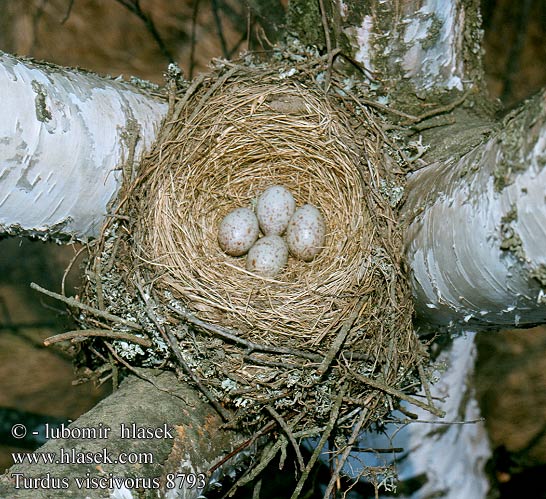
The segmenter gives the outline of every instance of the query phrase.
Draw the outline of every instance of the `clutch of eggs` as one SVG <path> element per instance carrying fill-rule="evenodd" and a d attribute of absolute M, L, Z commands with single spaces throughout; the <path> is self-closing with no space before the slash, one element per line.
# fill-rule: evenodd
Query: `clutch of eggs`
<path fill-rule="evenodd" d="M 240 256 L 248 253 L 246 265 L 247 270 L 269 277 L 274 277 L 283 269 L 287 262 L 289 253 L 301 260 L 309 262 L 323 249 L 325 236 L 325 222 L 320 212 L 314 205 L 306 204 L 297 209 L 295 200 L 288 189 L 280 185 L 273 185 L 264 190 L 257 199 L 255 214 L 250 208 L 237 208 L 226 215 L 220 223 L 218 234 L 218 241 L 222 250 L 230 256 Z M 258 240 L 260 228 L 264 236 Z"/>

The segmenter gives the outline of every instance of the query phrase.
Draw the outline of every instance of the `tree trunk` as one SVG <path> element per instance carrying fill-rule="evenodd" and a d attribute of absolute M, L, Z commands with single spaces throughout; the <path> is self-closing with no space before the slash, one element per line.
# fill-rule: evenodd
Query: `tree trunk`
<path fill-rule="evenodd" d="M 122 181 L 122 169 L 130 169 L 152 143 L 167 109 L 165 102 L 124 83 L 103 78 L 96 75 L 15 58 L 0 52 L 0 91 L 3 117 L 0 121 L 0 234 L 35 236 L 65 241 L 75 239 L 84 240 L 98 236 L 111 203 L 115 200 Z"/>
<path fill-rule="evenodd" d="M 15 464 L 0 480 L 0 498 L 5 499 L 45 499 L 53 497 L 127 498 L 132 496 L 129 489 L 144 489 L 146 498 L 157 497 L 158 490 L 170 498 L 191 499 L 199 497 L 205 485 L 223 482 L 223 469 L 237 469 L 245 464 L 245 460 L 254 449 L 254 445 L 250 445 L 227 460 L 227 466 L 219 467 L 209 477 L 208 472 L 217 462 L 219 458 L 227 455 L 243 442 L 243 437 L 230 430 L 219 429 L 222 422 L 217 414 L 211 412 L 209 404 L 201 400 L 199 394 L 179 381 L 173 373 L 139 370 L 142 380 L 133 375 L 124 381 L 119 389 L 65 429 L 66 436 L 54 437 L 37 451 L 33 456 L 52 456 L 59 461 L 53 464 L 46 462 Z M 145 428 L 157 433 L 146 438 L 139 438 L 138 428 Z M 78 438 L 78 431 L 96 431 L 87 438 Z M 67 464 L 67 459 L 79 459 L 79 464 Z M 42 482 L 32 482 L 38 477 L 46 477 Z M 186 475 L 185 482 L 181 481 L 182 473 Z M 126 464 L 120 460 L 131 461 Z"/>
<path fill-rule="evenodd" d="M 421 316 L 422 327 L 451 326 L 468 330 L 505 327 L 530 326 L 546 322 L 546 203 L 544 198 L 546 182 L 546 92 L 542 91 L 504 119 L 490 138 L 461 157 L 457 154 L 451 154 L 412 175 L 408 185 L 408 200 L 404 209 L 410 226 L 406 234 L 408 259 L 412 270 L 416 308 Z M 459 149 L 464 146 L 455 134 L 452 141 Z"/>
<path fill-rule="evenodd" d="M 426 101 L 427 106 L 449 99 L 466 88 L 469 83 L 484 91 L 484 82 L 481 55 L 482 32 L 478 0 L 408 0 L 401 2 L 386 2 L 382 0 L 354 1 L 324 1 L 324 16 L 319 3 L 313 0 L 294 0 L 289 3 L 288 29 L 304 42 L 328 49 L 339 47 L 363 68 L 365 77 L 372 83 L 371 90 L 387 102 L 410 109 L 421 108 Z"/>

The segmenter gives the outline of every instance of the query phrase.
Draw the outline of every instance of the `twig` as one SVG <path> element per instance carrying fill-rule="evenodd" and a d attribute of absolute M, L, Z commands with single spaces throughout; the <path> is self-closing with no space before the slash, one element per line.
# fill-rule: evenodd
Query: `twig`
<path fill-rule="evenodd" d="M 347 387 L 343 384 L 337 398 L 331 411 L 329 420 L 323 432 L 320 440 L 316 446 L 314 451 L 303 472 L 291 497 L 291 499 L 299 499 L 301 491 L 306 481 L 322 450 L 333 430 L 337 420 L 344 396 Z"/>
<path fill-rule="evenodd" d="M 288 443 L 287 439 L 284 435 L 280 435 L 278 439 L 274 444 L 270 445 L 263 455 L 260 461 L 248 474 L 241 477 L 224 497 L 231 497 L 235 493 L 236 489 L 249 483 L 255 479 L 267 466 L 275 457 L 281 449 L 286 447 Z"/>
<path fill-rule="evenodd" d="M 136 330 L 143 330 L 142 326 L 132 321 L 127 320 L 117 316 L 82 303 L 71 297 L 67 297 L 45 289 L 35 283 L 31 283 L 29 287 L 41 293 L 56 299 L 65 303 L 69 306 L 83 310 L 93 315 L 115 322 L 122 324 Z"/>
<path fill-rule="evenodd" d="M 418 371 L 421 383 L 422 386 L 425 392 L 428 403 L 432 406 L 434 405 L 428 382 L 427 381 L 423 367 L 421 363 L 419 363 L 418 366 Z"/>
<path fill-rule="evenodd" d="M 266 405 L 265 408 L 281 427 L 284 432 L 288 438 L 293 447 L 295 451 L 299 466 L 301 471 L 304 472 L 305 466 L 301 452 L 299 447 L 290 428 L 282 416 L 270 405 Z"/>
<path fill-rule="evenodd" d="M 218 36 L 220 41 L 223 57 L 228 60 L 229 55 L 225 38 L 223 32 L 223 30 L 219 13 L 218 3 L 217 0 L 211 0 L 213 15 Z"/>
<path fill-rule="evenodd" d="M 161 52 L 170 63 L 174 63 L 174 58 L 166 46 L 158 32 L 150 16 L 142 11 L 140 4 L 140 0 L 117 0 L 117 2 L 124 6 L 131 12 L 135 14 L 144 24 L 158 45 Z"/>
<path fill-rule="evenodd" d="M 199 6 L 200 0 L 194 0 L 192 12 L 192 21 L 191 38 L 191 42 L 189 70 L 189 80 L 193 80 L 193 74 L 195 66 L 195 56 L 196 38 L 197 18 L 199 10 Z"/>
<path fill-rule="evenodd" d="M 72 268 L 76 260 L 77 260 L 81 253 L 87 249 L 87 246 L 83 245 L 76 253 L 72 258 L 69 263 L 64 272 L 63 275 L 61 282 L 61 293 L 64 297 L 65 293 L 65 287 L 66 279 Z"/>
<path fill-rule="evenodd" d="M 153 386 L 159 391 L 166 393 L 175 397 L 184 402 L 188 406 L 192 406 L 189 402 L 181 396 L 171 391 L 161 387 L 150 378 L 144 375 L 132 366 L 124 359 L 120 356 L 118 354 L 111 344 L 106 341 L 105 340 L 104 344 L 115 359 L 131 372 L 141 379 L 149 383 Z"/>
<path fill-rule="evenodd" d="M 445 412 L 431 405 L 425 403 L 398 390 L 389 386 L 381 381 L 363 376 L 357 373 L 346 364 L 347 369 L 356 379 L 378 390 L 382 391 L 423 409 L 441 418 L 445 416 Z"/>
<path fill-rule="evenodd" d="M 474 87 L 470 87 L 461 97 L 457 99 L 446 105 L 438 107 L 422 114 L 416 117 L 409 119 L 405 122 L 402 123 L 403 126 L 415 124 L 420 122 L 428 118 L 444 113 L 452 111 L 455 108 L 463 103 L 471 92 L 474 90 Z"/>
<path fill-rule="evenodd" d="M 333 85 L 346 94 L 361 108 L 362 104 L 367 105 L 388 113 L 393 114 L 400 117 L 405 118 L 409 121 L 419 120 L 416 116 L 391 108 L 385 105 L 379 103 L 375 101 L 364 98 L 359 96 L 358 98 L 351 92 L 346 91 L 340 84 L 334 81 Z"/>
<path fill-rule="evenodd" d="M 254 434 L 251 438 L 247 440 L 242 443 L 232 451 L 223 457 L 210 468 L 207 473 L 209 476 L 234 456 L 236 455 L 244 449 L 252 445 L 256 440 L 270 431 L 275 427 L 275 422 L 269 421 L 264 427 Z"/>
<path fill-rule="evenodd" d="M 285 369 L 288 366 L 295 368 L 300 368 L 300 369 L 304 367 L 304 365 L 300 363 L 296 363 L 288 364 L 285 362 L 276 362 L 259 359 L 249 354 L 245 354 L 243 358 L 244 360 L 259 366 L 274 367 L 281 368 Z"/>
<path fill-rule="evenodd" d="M 43 344 L 46 346 L 59 342 L 71 340 L 78 338 L 95 337 L 103 337 L 111 339 L 123 340 L 138 344 L 144 347 L 149 348 L 153 343 L 147 338 L 138 337 L 132 334 L 105 329 L 88 329 L 86 330 L 74 330 L 52 336 L 43 340 Z"/>
<path fill-rule="evenodd" d="M 174 337 L 167 325 L 163 326 L 160 324 L 155 314 L 150 305 L 150 300 L 145 293 L 140 283 L 135 280 L 134 283 L 138 290 L 144 302 L 147 315 L 154 324 L 165 340 L 170 346 L 178 362 L 184 371 L 190 378 L 194 382 L 197 387 L 209 401 L 224 421 L 228 421 L 231 418 L 229 412 L 224 409 L 187 364 L 182 355 Z"/>
<path fill-rule="evenodd" d="M 483 416 L 479 418 L 470 420 L 458 421 L 430 421 L 426 420 L 416 419 L 396 420 L 396 424 L 412 424 L 416 423 L 438 425 L 461 425 L 476 424 L 481 423 L 487 421 Z"/>
<path fill-rule="evenodd" d="M 325 82 L 325 91 L 328 92 L 330 86 L 333 62 L 333 58 L 329 26 L 326 14 L 325 6 L 323 0 L 319 0 L 319 4 L 321 15 L 322 24 L 324 32 L 326 47 L 326 51 L 328 55 L 328 65 L 326 77 Z"/>
<path fill-rule="evenodd" d="M 237 66 L 234 66 L 229 70 L 216 81 L 207 91 L 201 98 L 194 109 L 188 120 L 189 123 L 201 112 L 202 108 L 212 95 L 219 87 L 223 86 L 226 81 L 237 72 L 241 69 Z M 179 108 L 182 108 L 183 103 L 179 103 Z M 187 94 L 190 89 L 188 89 Z"/>
<path fill-rule="evenodd" d="M 308 359 L 314 362 L 319 362 L 323 360 L 323 356 L 285 347 L 275 347 L 254 343 L 247 340 L 230 331 L 226 328 L 216 325 L 208 323 L 199 319 L 192 314 L 169 305 L 167 307 L 192 324 L 199 327 L 204 330 L 226 339 L 247 347 L 251 351 L 258 351 L 272 353 L 276 353 L 284 355 L 292 355 Z"/>
<path fill-rule="evenodd" d="M 360 416 L 354 427 L 345 449 L 337 463 L 329 483 L 323 496 L 323 498 L 329 498 L 334 487 L 339 477 L 340 472 L 353 448 L 360 433 L 362 427 L 368 418 L 370 411 L 365 407 L 361 412 Z"/>
<path fill-rule="evenodd" d="M 70 0 L 65 15 L 61 21 L 60 24 L 62 25 L 66 23 L 66 22 L 69 18 L 74 4 L 74 0 Z"/>
<path fill-rule="evenodd" d="M 343 344 L 351 328 L 361 311 L 362 306 L 366 301 L 368 297 L 363 297 L 358 302 L 354 310 L 344 322 L 339 332 L 334 341 L 333 341 L 329 350 L 321 364 L 317 370 L 317 374 L 321 376 L 327 371 L 331 363 Z"/>
<path fill-rule="evenodd" d="M 353 447 L 353 450 L 357 452 L 370 453 L 390 453 L 388 454 L 396 453 L 400 453 L 404 452 L 405 449 L 400 447 L 382 448 L 367 448 Z"/>

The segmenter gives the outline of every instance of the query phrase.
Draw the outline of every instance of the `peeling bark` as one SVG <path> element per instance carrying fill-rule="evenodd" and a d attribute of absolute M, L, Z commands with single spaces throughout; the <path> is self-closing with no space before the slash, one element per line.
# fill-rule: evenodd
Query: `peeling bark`
<path fill-rule="evenodd" d="M 529 326 L 546 322 L 546 167 L 546 92 L 544 91 L 503 120 L 499 132 L 460 158 L 438 161 L 413 175 L 408 183 L 408 200 L 404 209 L 410 221 L 406 235 L 408 260 L 413 274 L 413 285 L 416 307 L 421 319 L 422 327 L 449 326 L 466 330 L 517 326 Z"/>
<path fill-rule="evenodd" d="M 388 101 L 408 108 L 421 107 L 424 101 L 430 105 L 464 89 L 469 81 L 484 91 L 481 42 L 482 36 L 479 2 L 475 0 L 411 0 L 400 2 L 386 2 L 382 0 L 361 1 L 325 1 L 325 15 L 331 34 L 331 48 L 340 47 L 364 68 L 373 81 L 373 91 Z M 289 30 L 306 43 L 326 48 L 321 12 L 316 2 L 305 0 L 290 1 L 289 20 Z"/>
<path fill-rule="evenodd" d="M 96 236 L 103 223 L 110 202 L 115 199 L 122 180 L 122 167 L 132 156 L 136 161 L 152 143 L 167 108 L 163 101 L 152 97 L 127 84 L 95 75 L 19 59 L 0 53 L 0 94 L 2 98 L 2 118 L 0 122 L 0 234 L 36 236 L 61 240 L 74 239 L 82 240 Z"/>

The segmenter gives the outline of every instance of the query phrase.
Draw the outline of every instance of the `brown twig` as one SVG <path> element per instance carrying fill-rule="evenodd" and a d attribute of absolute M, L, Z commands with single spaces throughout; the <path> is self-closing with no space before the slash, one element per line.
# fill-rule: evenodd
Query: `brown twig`
<path fill-rule="evenodd" d="M 320 440 L 316 446 L 314 451 L 305 468 L 292 494 L 291 499 L 297 499 L 300 495 L 302 489 L 312 469 L 321 453 L 324 446 L 328 440 L 336 424 L 346 389 L 345 384 L 342 384 L 340 391 L 332 408 L 329 420 L 323 432 Z"/>
<path fill-rule="evenodd" d="M 353 448 L 359 436 L 362 427 L 369 417 L 370 412 L 368 408 L 363 408 L 359 417 L 354 427 L 345 449 L 341 456 L 337 461 L 336 466 L 329 483 L 323 496 L 325 498 L 329 498 L 335 485 L 338 480 L 341 470 Z"/>
<path fill-rule="evenodd" d="M 44 346 L 48 346 L 55 343 L 81 338 L 96 337 L 102 337 L 112 339 L 123 340 L 141 345 L 146 348 L 149 348 L 153 343 L 147 338 L 138 337 L 132 334 L 106 329 L 87 329 L 85 330 L 74 330 L 52 336 L 45 339 L 43 341 Z"/>
<path fill-rule="evenodd" d="M 229 58 L 229 53 L 227 47 L 226 41 L 224 35 L 221 20 L 219 14 L 219 8 L 217 0 L 211 0 L 213 15 L 217 32 L 220 42 L 223 56 L 225 59 Z"/>
<path fill-rule="evenodd" d="M 319 0 L 319 6 L 320 8 L 322 25 L 324 32 L 326 47 L 326 51 L 328 55 L 328 65 L 326 77 L 325 82 L 325 91 L 328 92 L 330 85 L 332 72 L 333 60 L 332 48 L 331 44 L 330 31 L 325 8 L 324 0 Z"/>
<path fill-rule="evenodd" d="M 247 347 L 251 351 L 258 351 L 272 353 L 276 353 L 284 355 L 291 355 L 308 359 L 314 362 L 322 362 L 323 356 L 285 347 L 276 347 L 258 344 L 245 339 L 225 328 L 220 326 L 208 323 L 199 319 L 189 312 L 181 310 L 170 305 L 167 305 L 169 309 L 173 311 L 190 323 L 206 331 L 239 344 Z"/>
<path fill-rule="evenodd" d="M 331 363 L 341 348 L 353 324 L 361 312 L 362 307 L 368 298 L 363 296 L 358 302 L 354 310 L 344 322 L 339 332 L 334 341 L 333 341 L 329 350 L 321 364 L 317 370 L 317 374 L 321 376 L 327 371 Z"/>
<path fill-rule="evenodd" d="M 75 262 L 82 252 L 86 250 L 87 246 L 83 245 L 76 253 L 72 258 L 69 263 L 64 272 L 63 275 L 61 282 L 61 294 L 65 296 L 65 287 L 66 279 L 72 268 Z"/>
<path fill-rule="evenodd" d="M 195 52 L 196 42 L 197 20 L 199 9 L 200 0 L 194 0 L 192 11 L 192 21 L 191 38 L 191 42 L 189 70 L 189 80 L 193 80 L 193 74 L 195 66 Z"/>
<path fill-rule="evenodd" d="M 445 412 L 431 405 L 425 403 L 398 390 L 387 385 L 387 384 L 376 379 L 369 378 L 361 375 L 352 370 L 346 362 L 346 367 L 348 371 L 353 376 L 360 381 L 378 390 L 382 391 L 423 409 L 441 418 L 445 416 Z"/>
<path fill-rule="evenodd" d="M 286 448 L 288 444 L 287 437 L 281 434 L 276 442 L 268 445 L 259 463 L 254 466 L 248 474 L 244 475 L 238 480 L 224 497 L 231 497 L 235 493 L 236 489 L 253 481 L 267 466 L 275 457 L 282 448 Z"/>
<path fill-rule="evenodd" d="M 175 59 L 165 44 L 158 32 L 153 21 L 150 16 L 142 11 L 140 4 L 140 0 L 115 0 L 120 4 L 136 15 L 143 22 L 157 44 L 161 52 L 170 63 L 174 62 Z"/>
<path fill-rule="evenodd" d="M 209 401 L 224 421 L 228 421 L 230 417 L 229 412 L 224 409 L 187 364 L 182 355 L 179 347 L 175 339 L 167 325 L 161 325 L 158 320 L 150 304 L 150 300 L 144 292 L 141 284 L 135 280 L 134 283 L 138 290 L 145 305 L 145 310 L 147 314 L 171 349 L 183 370 L 190 378 L 194 382 L 197 387 Z"/>
<path fill-rule="evenodd" d="M 436 108 L 422 114 L 416 117 L 411 118 L 401 124 L 404 126 L 415 124 L 420 122 L 426 119 L 440 114 L 449 112 L 460 105 L 466 100 L 468 96 L 474 89 L 474 87 L 470 87 L 467 91 L 465 91 L 461 97 L 444 106 L 440 106 Z"/>
<path fill-rule="evenodd" d="M 98 317 L 122 324 L 136 330 L 143 330 L 142 326 L 134 322 L 95 308 L 80 302 L 74 298 L 70 297 L 66 297 L 62 295 L 43 288 L 35 283 L 31 283 L 29 287 L 41 293 L 56 299 L 65 303 L 71 307 L 78 308 Z"/>
<path fill-rule="evenodd" d="M 63 18 L 60 23 L 61 25 L 65 24 L 68 19 L 69 19 L 74 3 L 75 0 L 70 0 L 65 14 Z"/>
<path fill-rule="evenodd" d="M 111 344 L 106 341 L 105 340 L 104 344 L 115 359 L 127 369 L 139 378 L 151 384 L 155 388 L 160 391 L 171 395 L 183 401 L 186 405 L 191 406 L 189 402 L 181 396 L 171 391 L 161 387 L 150 378 L 146 376 L 140 372 L 132 366 L 124 359 L 119 355 Z"/>
<path fill-rule="evenodd" d="M 210 476 L 213 472 L 219 468 L 224 464 L 230 459 L 246 448 L 250 446 L 259 438 L 271 431 L 275 426 L 275 422 L 269 421 L 264 427 L 254 434 L 251 438 L 247 440 L 242 443 L 232 451 L 223 457 L 210 468 L 207 473 Z"/>
<path fill-rule="evenodd" d="M 282 416 L 270 405 L 266 405 L 265 408 L 269 413 L 277 422 L 281 427 L 284 432 L 288 438 L 294 449 L 300 469 L 303 473 L 305 466 L 301 452 L 300 448 L 295 439 L 291 429 L 286 422 Z"/>
<path fill-rule="evenodd" d="M 430 390 L 423 367 L 421 363 L 419 363 L 418 366 L 418 371 L 421 383 L 422 386 L 425 392 L 427 400 L 429 404 L 429 405 L 433 406 L 433 399 Z"/>

